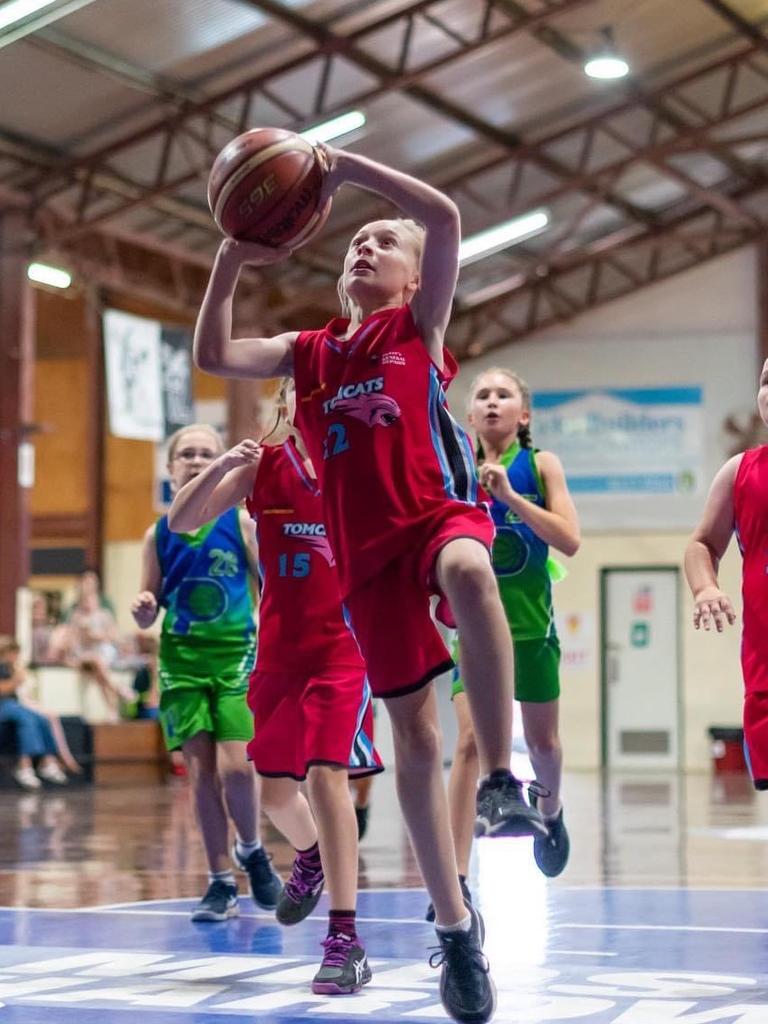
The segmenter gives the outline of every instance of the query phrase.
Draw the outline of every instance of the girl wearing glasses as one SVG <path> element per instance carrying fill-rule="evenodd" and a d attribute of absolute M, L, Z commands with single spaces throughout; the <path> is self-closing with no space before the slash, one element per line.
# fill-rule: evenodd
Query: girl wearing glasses
<path fill-rule="evenodd" d="M 264 909 L 275 909 L 283 886 L 260 842 L 258 787 L 245 750 L 253 735 L 253 722 L 246 701 L 249 674 L 254 660 L 255 631 L 252 583 L 258 576 L 254 525 L 245 511 L 231 510 L 189 533 L 171 533 L 165 515 L 147 530 L 144 540 L 141 589 L 131 605 L 136 624 L 144 630 L 153 624 L 161 606 L 164 610 L 159 653 L 160 719 L 168 749 L 182 750 L 192 785 L 196 809 L 209 869 L 209 888 L 191 916 L 194 921 L 220 921 L 238 914 L 237 887 L 227 846 L 228 810 L 238 834 L 231 855 L 236 865 L 248 874 L 253 900 Z M 174 493 L 200 474 L 224 449 L 218 433 L 207 424 L 192 424 L 176 432 L 169 440 L 168 467 Z"/>

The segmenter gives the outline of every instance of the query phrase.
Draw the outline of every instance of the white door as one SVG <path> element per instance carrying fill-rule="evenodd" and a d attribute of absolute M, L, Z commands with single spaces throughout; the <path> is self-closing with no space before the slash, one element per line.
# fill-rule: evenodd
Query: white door
<path fill-rule="evenodd" d="M 679 723 L 679 616 L 678 599 L 679 577 L 677 568 L 604 569 L 601 578 L 603 618 L 602 664 L 603 692 L 603 763 L 613 769 L 677 769 L 680 752 Z"/>

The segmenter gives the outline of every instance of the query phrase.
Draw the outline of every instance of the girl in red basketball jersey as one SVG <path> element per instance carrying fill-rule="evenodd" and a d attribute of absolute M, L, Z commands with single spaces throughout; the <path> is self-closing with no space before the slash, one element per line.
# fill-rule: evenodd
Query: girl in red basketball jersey
<path fill-rule="evenodd" d="M 346 182 L 385 197 L 414 221 L 380 220 L 361 227 L 348 246 L 339 287 L 346 315 L 317 330 L 238 340 L 231 337 L 233 295 L 243 263 L 270 263 L 287 254 L 226 239 L 220 247 L 195 331 L 195 359 L 202 369 L 225 376 L 266 378 L 292 373 L 297 385 L 297 422 L 319 476 L 328 534 L 338 567 L 342 593 L 375 696 L 384 698 L 392 721 L 399 798 L 416 856 L 436 911 L 442 1004 L 454 1019 L 481 1024 L 492 1016 L 496 996 L 482 952 L 483 926 L 477 911 L 464 905 L 459 884 L 442 775 L 442 758 L 436 699 L 429 682 L 453 664 L 429 614 L 430 593 L 440 595 L 439 616 L 459 627 L 462 637 L 462 670 L 475 727 L 483 778 L 477 795 L 477 835 L 544 833 L 542 817 L 523 800 L 520 783 L 510 774 L 513 658 L 512 646 L 489 555 L 494 526 L 477 501 L 477 487 L 471 445 L 445 406 L 444 390 L 458 368 L 443 344 L 457 278 L 460 229 L 458 210 L 446 196 L 413 178 L 356 155 L 321 146 L 326 172 L 321 203 Z"/>
<path fill-rule="evenodd" d="M 250 679 L 248 701 L 254 717 L 254 737 L 247 750 L 261 779 L 261 806 L 297 850 L 292 873 L 277 904 L 276 918 L 286 925 L 300 922 L 315 908 L 326 880 L 332 901 L 324 957 L 312 986 L 316 994 L 350 994 L 371 980 L 371 971 L 355 926 L 358 862 L 357 824 L 347 778 L 370 775 L 383 769 L 372 743 L 373 722 L 369 684 L 357 645 L 344 622 L 335 564 L 325 531 L 317 482 L 301 438 L 296 432 L 281 445 L 267 448 L 247 439 L 225 453 L 177 493 L 168 517 L 173 531 L 194 530 L 244 500 L 256 523 L 262 588 L 256 665 Z M 287 381 L 279 401 L 280 415 L 292 424 L 295 405 L 293 381 Z M 313 815 L 298 785 L 306 778 Z"/>
<path fill-rule="evenodd" d="M 728 595 L 718 586 L 718 567 L 734 531 L 743 557 L 742 585 L 743 619 L 741 658 L 745 692 L 743 715 L 746 755 L 756 789 L 768 789 L 768 444 L 737 455 L 728 460 L 715 476 L 701 519 L 685 551 L 685 572 L 694 600 L 693 626 L 709 631 L 713 623 L 718 633 L 737 619 Z M 767 359 L 762 368 L 757 399 L 760 418 L 768 426 L 768 363 Z"/>

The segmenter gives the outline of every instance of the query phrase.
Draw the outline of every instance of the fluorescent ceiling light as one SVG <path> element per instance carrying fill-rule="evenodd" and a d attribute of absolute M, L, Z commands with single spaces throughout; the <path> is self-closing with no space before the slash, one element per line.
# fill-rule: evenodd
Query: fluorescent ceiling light
<path fill-rule="evenodd" d="M 0 30 L 9 26 L 57 2 L 57 0 L 10 0 L 0 6 Z"/>
<path fill-rule="evenodd" d="M 72 278 L 70 273 L 62 269 L 45 264 L 36 262 L 29 265 L 27 272 L 27 276 L 31 281 L 57 288 L 64 289 L 68 288 L 71 284 Z"/>
<path fill-rule="evenodd" d="M 57 21 L 96 1 L 94 0 L 8 0 L 4 3 L 0 3 L 0 47 L 4 47 Z"/>
<path fill-rule="evenodd" d="M 548 210 L 540 209 L 463 239 L 460 245 L 459 256 L 460 265 L 463 266 L 504 249 L 510 245 L 538 234 L 548 226 L 550 219 Z"/>
<path fill-rule="evenodd" d="M 330 141 L 357 130 L 366 124 L 366 116 L 360 111 L 351 111 L 306 130 L 299 135 L 312 144 Z"/>
<path fill-rule="evenodd" d="M 584 70 L 589 77 L 605 80 L 618 79 L 626 76 L 629 72 L 629 64 L 621 58 L 614 55 L 598 55 L 585 63 Z"/>

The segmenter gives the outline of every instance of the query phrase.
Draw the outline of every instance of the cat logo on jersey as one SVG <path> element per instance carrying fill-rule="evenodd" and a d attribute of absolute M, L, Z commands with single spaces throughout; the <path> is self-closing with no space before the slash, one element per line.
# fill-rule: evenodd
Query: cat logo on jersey
<path fill-rule="evenodd" d="M 384 377 L 375 377 L 365 381 L 352 383 L 340 386 L 335 396 L 323 403 L 323 411 L 327 414 L 339 412 L 360 420 L 370 427 L 379 426 L 391 426 L 401 417 L 401 409 L 394 399 L 381 393 L 384 387 Z"/>
<path fill-rule="evenodd" d="M 388 395 L 361 395 L 354 398 L 344 399 L 336 403 L 335 410 L 360 420 L 370 427 L 379 426 L 391 426 L 400 418 L 401 412 L 398 403 Z"/>
<path fill-rule="evenodd" d="M 329 566 L 335 566 L 335 560 L 327 539 L 325 525 L 320 523 L 290 522 L 282 524 L 282 531 L 284 536 L 304 541 L 311 549 L 318 552 L 326 561 Z"/>

